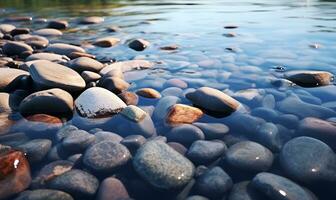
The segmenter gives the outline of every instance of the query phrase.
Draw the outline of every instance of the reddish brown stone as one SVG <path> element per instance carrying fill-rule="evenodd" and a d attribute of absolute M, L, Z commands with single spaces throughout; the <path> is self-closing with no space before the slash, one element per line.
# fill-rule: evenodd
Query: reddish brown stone
<path fill-rule="evenodd" d="M 186 123 L 190 124 L 198 120 L 203 114 L 202 110 L 198 109 L 198 108 L 186 105 L 180 104 L 176 104 L 172 106 L 167 116 L 167 122 L 170 124 L 186 124 Z"/>
<path fill-rule="evenodd" d="M 136 91 L 136 95 L 137 94 L 140 96 L 148 98 L 161 98 L 161 94 L 159 92 L 154 89 L 150 88 L 141 88 L 143 89 L 138 89 L 140 90 Z"/>
<path fill-rule="evenodd" d="M 119 94 L 118 93 L 118 97 L 124 101 L 127 105 L 137 105 L 138 103 L 138 97 L 135 93 L 126 91 L 123 92 Z"/>
<path fill-rule="evenodd" d="M 62 124 L 62 120 L 56 117 L 50 115 L 42 114 L 34 114 L 36 115 L 32 115 L 25 118 L 29 121 L 40 122 L 51 124 Z"/>
<path fill-rule="evenodd" d="M 121 181 L 115 178 L 111 177 L 107 178 L 101 183 L 98 193 L 97 198 L 97 200 L 113 200 L 128 199 L 129 197 L 129 195 L 125 187 Z"/>
<path fill-rule="evenodd" d="M 1 154 L 0 157 L 0 199 L 5 199 L 24 190 L 29 186 L 31 182 L 30 167 L 28 162 L 24 154 L 19 151 L 11 150 L 11 151 Z"/>

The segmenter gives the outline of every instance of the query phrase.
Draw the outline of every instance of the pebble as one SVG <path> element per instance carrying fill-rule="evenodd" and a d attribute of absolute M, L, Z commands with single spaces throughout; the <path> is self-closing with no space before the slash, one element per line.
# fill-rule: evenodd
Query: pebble
<path fill-rule="evenodd" d="M 29 45 L 35 49 L 41 49 L 47 47 L 49 43 L 49 40 L 46 38 L 42 36 L 26 34 L 21 34 L 23 35 L 18 35 L 14 37 L 15 40 L 24 42 Z"/>
<path fill-rule="evenodd" d="M 285 73 L 285 77 L 289 80 L 300 86 L 305 87 L 312 87 L 323 86 L 331 84 L 333 80 L 333 76 L 331 73 L 324 71 L 311 71 L 299 70 L 297 71 L 292 71 Z"/>
<path fill-rule="evenodd" d="M 33 63 L 29 69 L 30 74 L 33 80 L 37 87 L 42 88 L 59 88 L 69 92 L 76 92 L 80 91 L 84 89 L 86 84 L 82 77 L 76 72 L 69 68 L 59 64 L 50 62 L 50 61 L 41 60 Z"/>
<path fill-rule="evenodd" d="M 182 144 L 188 147 L 194 142 L 198 140 L 203 140 L 204 138 L 204 134 L 202 130 L 195 126 L 190 124 L 184 124 L 176 127 L 172 128 L 170 132 L 166 133 L 165 137 L 166 136 L 169 142 L 177 142 Z"/>
<path fill-rule="evenodd" d="M 143 39 L 136 39 L 134 40 L 133 40 L 128 44 L 129 48 L 130 48 L 136 51 L 142 51 L 146 49 L 150 44 L 149 42 Z"/>
<path fill-rule="evenodd" d="M 83 24 L 98 24 L 103 22 L 104 20 L 104 18 L 96 16 L 89 16 L 91 17 L 86 17 L 82 19 L 81 19 L 80 23 Z"/>
<path fill-rule="evenodd" d="M 69 57 L 70 57 L 71 54 L 75 52 L 84 53 L 85 53 L 85 50 L 83 48 L 76 46 L 68 44 L 60 43 L 53 43 L 55 44 L 51 44 L 44 50 L 47 52 L 55 53 L 56 54 L 65 55 Z"/>
<path fill-rule="evenodd" d="M 72 196 L 74 197 L 83 198 L 93 197 L 97 190 L 99 185 L 99 182 L 97 178 L 90 174 L 84 171 L 75 169 L 66 172 L 54 178 L 48 182 L 48 186 L 50 189 L 54 189 L 63 191 L 68 193 Z"/>
<path fill-rule="evenodd" d="M 47 53 L 41 52 L 43 53 L 39 53 L 33 54 L 26 58 L 25 61 L 43 60 L 47 60 L 52 62 L 61 63 L 65 63 L 69 61 L 70 59 L 67 57 L 66 56 L 52 53 Z"/>
<path fill-rule="evenodd" d="M 83 157 L 83 164 L 92 170 L 97 173 L 111 174 L 125 165 L 129 161 L 131 157 L 130 153 L 126 147 L 120 144 L 110 141 L 105 141 L 95 144 L 86 150 Z"/>
<path fill-rule="evenodd" d="M 183 89 L 187 88 L 188 86 L 188 84 L 184 81 L 180 79 L 174 78 L 168 80 L 164 83 L 164 87 L 177 87 Z"/>
<path fill-rule="evenodd" d="M 260 194 L 251 187 L 250 182 L 251 181 L 245 181 L 234 184 L 233 186 L 228 197 L 228 200 L 261 200 L 263 199 Z"/>
<path fill-rule="evenodd" d="M 232 180 L 227 173 L 223 171 L 220 167 L 215 167 L 213 168 L 208 170 L 200 176 L 197 179 L 195 185 L 196 193 L 199 194 L 203 195 L 210 198 L 219 199 L 224 196 L 225 193 L 229 192 L 233 185 L 233 181 Z"/>
<path fill-rule="evenodd" d="M 84 71 L 81 73 L 81 77 L 85 80 L 86 83 L 94 82 L 98 81 L 101 77 L 99 74 L 91 71 Z"/>
<path fill-rule="evenodd" d="M 225 152 L 227 148 L 225 144 L 223 142 L 219 141 L 209 141 L 200 140 L 193 142 L 188 151 L 186 155 L 186 157 L 192 161 L 195 165 L 205 165 L 209 164 L 217 159 Z"/>
<path fill-rule="evenodd" d="M 64 192 L 58 190 L 42 189 L 38 189 L 36 190 L 28 190 L 21 193 L 20 194 L 15 200 L 47 200 L 45 199 L 52 200 L 73 200 L 72 196 Z"/>
<path fill-rule="evenodd" d="M 126 104 L 117 96 L 111 92 L 103 88 L 98 87 L 94 87 L 86 90 L 75 100 L 75 106 L 79 113 L 84 117 L 93 118 L 97 118 L 111 115 L 115 114 L 119 112 L 124 108 L 126 107 Z"/>
<path fill-rule="evenodd" d="M 102 82 L 105 78 L 116 77 L 122 79 L 124 79 L 124 75 L 120 68 L 115 69 L 111 70 L 103 75 L 101 80 Z"/>
<path fill-rule="evenodd" d="M 27 22 L 32 21 L 32 17 L 28 16 L 12 16 L 5 18 L 5 21 L 14 22 Z"/>
<path fill-rule="evenodd" d="M 195 122 L 197 123 L 193 123 L 193 124 L 202 130 L 205 136 L 205 139 L 209 140 L 216 139 L 220 139 L 224 137 L 229 131 L 229 127 L 223 124 L 219 123 L 209 123 Z"/>
<path fill-rule="evenodd" d="M 188 105 L 180 104 L 176 104 L 171 107 L 166 119 L 167 123 L 176 125 L 177 124 L 190 124 L 196 121 L 203 116 L 203 114 L 202 110 L 199 109 Z"/>
<path fill-rule="evenodd" d="M 123 79 L 116 77 L 110 77 L 106 78 L 102 79 L 104 80 L 99 81 L 98 86 L 107 89 L 112 92 L 116 94 L 120 94 L 122 92 L 126 90 L 130 87 L 130 84 L 123 80 Z"/>
<path fill-rule="evenodd" d="M 64 29 L 68 28 L 69 25 L 67 21 L 63 20 L 53 20 L 55 21 L 50 21 L 47 26 L 48 28 L 59 29 L 61 30 Z"/>
<path fill-rule="evenodd" d="M 17 28 L 13 29 L 10 33 L 10 35 L 15 36 L 17 35 L 28 34 L 30 33 L 30 30 L 27 28 Z"/>
<path fill-rule="evenodd" d="M 137 105 L 138 103 L 138 99 L 139 101 L 138 95 L 136 93 L 127 91 L 123 91 L 122 93 L 118 94 L 118 97 L 125 102 L 126 105 Z"/>
<path fill-rule="evenodd" d="M 28 188 L 31 182 L 30 167 L 28 162 L 23 152 L 18 151 L 14 150 L 9 150 L 11 151 L 5 152 L 0 154 L 0 173 L 1 177 L 0 182 L 1 187 L 0 188 L 0 195 L 1 199 L 6 199 Z"/>
<path fill-rule="evenodd" d="M 42 28 L 44 29 L 40 29 L 33 32 L 33 34 L 46 37 L 53 37 L 62 36 L 63 34 L 62 32 L 56 29 L 52 28 Z"/>
<path fill-rule="evenodd" d="M 188 150 L 186 147 L 179 143 L 175 142 L 168 142 L 167 144 L 171 147 L 176 151 L 182 155 L 185 156 Z"/>
<path fill-rule="evenodd" d="M 133 165 L 136 172 L 153 186 L 157 188 L 166 189 L 180 188 L 184 186 L 192 179 L 194 172 L 194 166 L 190 161 L 163 142 L 158 140 L 153 140 L 147 142 L 143 145 L 138 150 L 133 160 Z"/>
<path fill-rule="evenodd" d="M 14 41 L 8 41 L 10 42 L 6 42 L 6 43 L 2 48 L 3 52 L 7 55 L 9 56 L 20 55 L 24 52 L 28 51 L 32 52 L 34 50 L 29 45 L 22 42 Z"/>
<path fill-rule="evenodd" d="M 31 163 L 36 163 L 42 161 L 45 157 L 51 148 L 52 143 L 50 140 L 46 139 L 33 139 L 35 140 L 31 140 L 28 142 L 18 146 L 16 147 L 27 154 L 28 161 Z"/>
<path fill-rule="evenodd" d="M 58 116 L 65 116 L 73 113 L 73 99 L 71 95 L 67 92 L 61 89 L 56 88 L 54 89 L 45 90 L 36 92 L 24 98 L 20 105 L 20 113 L 26 116 L 30 115 L 39 114 L 46 114 Z"/>
<path fill-rule="evenodd" d="M 186 98 L 189 99 L 192 103 L 205 109 L 211 111 L 215 113 L 224 114 L 230 113 L 238 109 L 240 103 L 231 97 L 224 93 L 216 89 L 208 87 L 202 87 L 195 90 L 197 91 L 191 92 L 186 94 Z"/>
<path fill-rule="evenodd" d="M 79 130 L 78 129 L 78 128 L 72 125 L 66 125 L 62 127 L 57 131 L 57 132 L 55 136 L 56 141 L 59 142 L 63 140 L 63 139 L 71 134 L 71 132 Z"/>
<path fill-rule="evenodd" d="M 194 196 L 190 196 L 185 199 L 187 200 L 210 200 L 208 198 L 198 195 L 192 195 Z"/>
<path fill-rule="evenodd" d="M 74 59 L 70 61 L 69 61 L 67 65 L 74 70 L 80 73 L 87 70 L 87 71 L 98 72 L 104 67 L 104 65 L 98 61 L 95 60 L 91 58 L 85 57 L 81 57 Z"/>
<path fill-rule="evenodd" d="M 316 139 L 318 139 L 324 142 L 330 146 L 331 148 L 336 149 L 336 127 L 334 123 L 316 118 L 308 117 L 300 121 L 296 134 L 298 136 L 307 136 L 312 137 Z"/>
<path fill-rule="evenodd" d="M 5 92 L 13 90 L 17 88 L 20 84 L 20 79 L 29 75 L 29 73 L 25 71 L 17 69 L 7 68 L 0 68 L 0 91 L 5 91 Z"/>
<path fill-rule="evenodd" d="M 119 180 L 116 178 L 110 177 L 103 180 L 99 188 L 97 195 L 97 200 L 113 200 L 130 199 L 128 192 L 123 183 Z"/>
<path fill-rule="evenodd" d="M 138 90 L 137 89 L 136 94 L 142 97 L 156 99 L 161 98 L 161 94 L 157 91 L 155 89 L 149 88 L 142 88 Z"/>
<path fill-rule="evenodd" d="M 113 37 L 103 37 L 105 38 L 100 38 L 96 40 L 93 44 L 96 46 L 103 47 L 112 47 L 119 43 L 120 41 L 120 39 Z"/>
<path fill-rule="evenodd" d="M 263 172 L 256 175 L 251 182 L 251 186 L 258 191 L 263 194 L 268 198 L 273 200 L 292 200 L 296 199 L 309 200 L 313 200 L 313 198 L 307 191 L 297 184 L 290 180 L 284 177 L 269 173 Z"/>
<path fill-rule="evenodd" d="M 62 148 L 64 148 L 65 152 L 73 154 L 77 153 L 81 153 L 88 147 L 95 142 L 95 135 L 93 135 L 83 130 L 75 130 L 77 131 L 72 131 L 68 136 L 63 139 L 62 144 Z"/>
<path fill-rule="evenodd" d="M 105 141 L 109 141 L 117 143 L 119 143 L 124 139 L 121 136 L 115 133 L 106 131 L 99 131 L 95 133 L 94 132 L 95 139 L 96 137 L 95 144 L 98 143 Z"/>
<path fill-rule="evenodd" d="M 129 119 L 135 122 L 141 122 L 147 115 L 147 113 L 140 108 L 136 106 L 132 105 L 130 105 L 126 107 L 119 113 L 122 115 L 128 119 Z"/>
<path fill-rule="evenodd" d="M 7 24 L 0 24 L 0 32 L 2 32 L 4 34 L 8 34 L 17 27 L 13 26 L 15 25 Z"/>
<path fill-rule="evenodd" d="M 271 168 L 274 158 L 272 152 L 263 146 L 255 142 L 249 141 L 244 141 L 235 144 L 230 147 L 225 153 L 223 160 L 232 168 L 241 170 L 249 172 L 260 172 L 269 170 Z"/>
<path fill-rule="evenodd" d="M 298 137 L 291 140 L 285 144 L 280 153 L 280 163 L 282 167 L 286 174 L 287 174 L 295 180 L 309 184 L 316 184 L 327 183 L 336 181 L 336 158 L 335 154 L 331 148 L 327 145 L 319 140 L 313 138 L 307 137 Z"/>
<path fill-rule="evenodd" d="M 178 49 L 180 47 L 178 45 L 172 44 L 173 45 L 164 46 L 160 47 L 161 50 L 170 51 L 174 51 Z"/>
<path fill-rule="evenodd" d="M 120 143 L 122 144 L 128 148 L 130 152 L 136 152 L 136 150 L 140 148 L 146 141 L 145 137 L 144 137 L 141 135 L 130 135 L 122 139 Z"/>

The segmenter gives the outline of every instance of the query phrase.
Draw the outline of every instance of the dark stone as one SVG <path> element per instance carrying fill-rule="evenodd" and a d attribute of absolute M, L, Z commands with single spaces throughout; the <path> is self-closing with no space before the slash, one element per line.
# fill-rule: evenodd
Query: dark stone
<path fill-rule="evenodd" d="M 192 161 L 195 165 L 209 164 L 217 159 L 224 153 L 227 148 L 226 146 L 223 142 L 217 141 L 207 141 L 200 140 L 193 142 L 188 151 L 186 157 Z"/>
<path fill-rule="evenodd" d="M 36 190 L 28 190 L 23 192 L 19 195 L 20 196 L 14 199 L 16 200 L 73 200 L 72 196 L 64 192 L 57 190 L 43 189 L 40 189 Z"/>
<path fill-rule="evenodd" d="M 99 190 L 97 194 L 96 200 L 116 200 L 129 199 L 129 195 L 123 183 L 119 180 L 115 178 L 111 177 L 110 177 L 103 180 L 99 188 Z"/>
<path fill-rule="evenodd" d="M 143 39 L 136 39 L 132 41 L 127 45 L 130 47 L 130 48 L 136 51 L 142 51 L 146 49 L 150 44 L 149 42 Z"/>
<path fill-rule="evenodd" d="M 27 157 L 30 163 L 36 163 L 42 161 L 45 157 L 51 148 L 52 143 L 50 140 L 46 139 L 35 139 L 23 144 L 18 146 L 17 148 L 21 150 L 27 154 Z"/>
<path fill-rule="evenodd" d="M 12 41 L 8 41 L 2 48 L 3 52 L 7 55 L 10 56 L 19 55 L 26 51 L 31 51 L 32 53 L 33 49 L 30 46 L 22 42 Z"/>
<path fill-rule="evenodd" d="M 188 147 L 195 141 L 204 139 L 204 134 L 201 129 L 200 129 L 195 126 L 188 124 L 185 124 L 172 128 L 170 132 L 169 132 L 165 135 L 167 138 L 169 142 L 177 142 L 182 144 Z"/>
<path fill-rule="evenodd" d="M 65 29 L 69 26 L 68 22 L 64 20 L 53 20 L 55 21 L 51 21 L 49 22 L 47 27 L 49 28 L 60 29 L 60 30 Z"/>

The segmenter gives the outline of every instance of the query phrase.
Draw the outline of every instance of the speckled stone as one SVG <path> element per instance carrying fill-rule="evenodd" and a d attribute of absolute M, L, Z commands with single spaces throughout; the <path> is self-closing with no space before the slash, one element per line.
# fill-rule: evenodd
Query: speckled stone
<path fill-rule="evenodd" d="M 137 152 L 133 160 L 133 165 L 137 173 L 152 185 L 158 188 L 165 189 L 180 188 L 188 183 L 191 179 L 194 173 L 194 167 L 192 163 L 180 154 L 174 150 L 162 141 L 153 140 L 145 143 Z"/>
<path fill-rule="evenodd" d="M 97 178 L 90 174 L 86 172 L 81 170 L 74 169 L 69 171 L 68 171 L 54 178 L 48 183 L 48 188 L 53 189 L 60 190 L 66 192 L 75 197 L 82 198 L 92 197 L 96 192 L 98 188 L 99 184 L 99 182 Z"/>
<path fill-rule="evenodd" d="M 131 157 L 130 153 L 126 147 L 118 143 L 110 141 L 103 141 L 92 146 L 86 150 L 84 154 L 83 161 L 84 165 L 88 167 L 94 171 L 98 173 L 111 173 L 123 166 L 129 161 Z"/>
<path fill-rule="evenodd" d="M 196 192 L 196 193 L 212 198 L 219 198 L 223 196 L 224 194 L 230 190 L 233 184 L 232 180 L 227 173 L 223 171 L 220 167 L 215 167 L 213 168 L 208 170 L 200 176 L 197 179 L 195 184 Z"/>
<path fill-rule="evenodd" d="M 143 145 L 146 141 L 145 137 L 144 137 L 141 135 L 130 135 L 122 139 L 121 144 L 122 144 L 128 148 L 132 153 L 134 152 Z"/>
<path fill-rule="evenodd" d="M 33 139 L 35 140 L 30 140 L 30 141 L 24 144 L 18 146 L 17 148 L 21 150 L 27 154 L 28 161 L 31 163 L 36 163 L 42 161 L 45 157 L 51 148 L 52 143 L 50 140 L 46 139 Z"/>
<path fill-rule="evenodd" d="M 83 130 L 75 130 L 77 131 L 72 131 L 68 136 L 63 139 L 62 144 L 62 148 L 66 151 L 73 154 L 76 153 L 81 153 L 88 147 L 95 142 L 95 136 Z"/>
<path fill-rule="evenodd" d="M 258 174 L 252 179 L 251 186 L 258 191 L 266 196 L 271 199 L 278 200 L 313 200 L 313 198 L 307 191 L 297 184 L 290 180 L 284 177 L 279 176 L 274 174 L 263 172 Z"/>
<path fill-rule="evenodd" d="M 307 137 L 298 137 L 291 140 L 285 144 L 281 151 L 280 156 L 280 163 L 285 172 L 291 177 L 296 180 L 310 184 L 327 183 L 336 181 L 336 158 L 335 154 L 330 147 L 321 141 L 313 138 Z"/>
<path fill-rule="evenodd" d="M 223 142 L 217 141 L 207 141 L 199 140 L 194 142 L 193 142 L 189 149 L 187 153 L 187 158 L 189 158 L 193 163 L 197 165 L 204 164 L 208 164 L 213 161 L 214 161 L 220 157 L 224 152 L 227 148 L 225 144 Z"/>
<path fill-rule="evenodd" d="M 36 190 L 29 190 L 25 191 L 19 195 L 20 196 L 14 199 L 16 200 L 57 200 L 73 200 L 72 196 L 64 192 L 58 190 L 42 189 L 38 189 Z"/>

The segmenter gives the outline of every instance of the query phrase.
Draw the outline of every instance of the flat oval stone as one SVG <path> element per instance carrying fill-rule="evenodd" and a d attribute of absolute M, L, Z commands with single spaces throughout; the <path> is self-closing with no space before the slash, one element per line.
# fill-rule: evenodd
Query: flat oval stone
<path fill-rule="evenodd" d="M 52 20 L 54 21 L 50 21 L 47 26 L 48 28 L 59 29 L 66 29 L 69 25 L 67 21 L 63 20 Z"/>
<path fill-rule="evenodd" d="M 29 73 L 25 71 L 17 69 L 9 68 L 0 68 L 0 91 L 8 91 L 14 89 L 19 85 L 20 81 L 20 79 L 29 75 Z"/>
<path fill-rule="evenodd" d="M 83 24 L 98 24 L 103 22 L 104 20 L 104 18 L 103 17 L 93 16 L 89 16 L 91 17 L 86 17 L 82 19 L 81 19 L 80 23 Z"/>
<path fill-rule="evenodd" d="M 138 103 L 138 97 L 136 93 L 127 91 L 123 91 L 122 93 L 118 94 L 118 97 L 126 103 L 126 105 L 137 105 Z"/>
<path fill-rule="evenodd" d="M 20 55 L 24 52 L 28 51 L 32 52 L 34 50 L 29 45 L 22 42 L 14 41 L 8 41 L 10 42 L 6 42 L 4 46 L 2 48 L 3 52 L 7 55 L 11 56 L 16 55 Z"/>
<path fill-rule="evenodd" d="M 186 94 L 186 98 L 190 100 L 192 103 L 205 109 L 219 114 L 223 113 L 225 114 L 230 113 L 238 109 L 240 103 L 236 100 L 224 93 L 216 89 L 207 87 L 201 87 L 195 91 Z"/>
<path fill-rule="evenodd" d="M 53 189 L 60 190 L 66 192 L 75 197 L 82 197 L 80 198 L 92 197 L 96 192 L 98 188 L 99 184 L 99 182 L 97 178 L 90 174 L 86 172 L 81 170 L 74 169 L 69 171 L 68 171 L 54 178 L 48 183 L 48 188 Z"/>
<path fill-rule="evenodd" d="M 94 171 L 98 173 L 112 173 L 116 171 L 118 169 L 123 166 L 129 161 L 131 157 L 130 153 L 126 147 L 120 144 L 114 142 L 108 141 L 104 141 L 94 145 L 89 148 L 88 148 L 84 154 L 83 161 L 84 165 L 88 167 Z"/>
<path fill-rule="evenodd" d="M 76 92 L 80 91 L 84 89 L 86 84 L 82 77 L 75 71 L 62 65 L 48 61 L 39 61 L 33 63 L 29 69 L 29 71 L 34 82 L 38 87 L 45 88 L 59 88 L 71 92 Z"/>
<path fill-rule="evenodd" d="M 132 40 L 128 45 L 130 48 L 136 51 L 142 51 L 146 49 L 150 44 L 149 42 L 143 39 L 134 39 L 136 40 Z"/>
<path fill-rule="evenodd" d="M 174 78 L 168 80 L 164 83 L 164 87 L 176 87 L 184 89 L 188 87 L 188 84 L 184 81 L 180 79 Z"/>
<path fill-rule="evenodd" d="M 100 72 L 101 75 L 103 75 L 107 73 L 112 70 L 119 69 L 123 72 L 125 72 L 135 70 L 146 69 L 151 68 L 155 65 L 152 62 L 144 60 L 130 60 L 128 61 L 116 62 L 106 66 Z"/>
<path fill-rule="evenodd" d="M 100 38 L 96 40 L 93 44 L 96 46 L 103 47 L 110 47 L 114 46 L 120 42 L 120 39 L 113 37 L 103 37 L 105 38 Z"/>
<path fill-rule="evenodd" d="M 176 127 L 172 128 L 170 132 L 169 132 L 165 135 L 167 138 L 169 142 L 177 142 L 182 144 L 188 147 L 195 141 L 204 139 L 204 134 L 201 129 L 200 129 L 195 126 L 188 124 L 184 124 Z"/>
<path fill-rule="evenodd" d="M 151 98 L 156 99 L 161 98 L 161 94 L 159 92 L 152 88 L 142 88 L 136 91 L 137 96 L 138 95 L 146 98 Z"/>
<path fill-rule="evenodd" d="M 102 79 L 104 80 L 99 81 L 98 86 L 107 89 L 112 92 L 116 94 L 120 94 L 122 92 L 126 90 L 130 87 L 130 84 L 123 80 L 123 79 L 116 77 L 110 77 L 106 78 Z"/>
<path fill-rule="evenodd" d="M 307 200 L 313 200 L 312 196 L 300 186 L 292 181 L 288 179 L 274 174 L 264 172 L 257 174 L 253 179 L 251 183 L 252 187 L 268 197 L 268 198 L 276 200 L 300 200 L 298 199 Z"/>
<path fill-rule="evenodd" d="M 310 184 L 315 184 L 332 182 L 336 181 L 336 158 L 335 154 L 330 147 L 321 141 L 313 138 L 307 137 L 299 137 L 291 140 L 285 144 L 281 151 L 280 156 L 280 163 L 285 172 L 291 177 L 296 180 Z"/>
<path fill-rule="evenodd" d="M 223 142 L 217 141 L 207 141 L 199 140 L 194 142 L 193 142 L 188 151 L 186 157 L 192 161 L 195 165 L 204 165 L 209 164 L 217 159 L 224 153 L 227 148 L 225 144 Z"/>
<path fill-rule="evenodd" d="M 68 66 L 72 68 L 74 70 L 80 73 L 81 72 L 86 71 L 99 72 L 104 66 L 102 63 L 91 58 L 85 57 L 80 57 L 70 61 L 68 64 Z"/>
<path fill-rule="evenodd" d="M 2 199 L 8 198 L 28 188 L 31 182 L 30 167 L 28 162 L 23 153 L 19 151 L 11 150 L 10 151 L 6 151 L 0 154 L 0 195 Z"/>
<path fill-rule="evenodd" d="M 17 28 L 13 29 L 10 33 L 10 35 L 14 36 L 19 35 L 25 34 L 29 34 L 30 30 L 27 28 Z"/>
<path fill-rule="evenodd" d="M 124 108 L 126 107 L 126 104 L 117 96 L 111 92 L 103 88 L 98 87 L 94 87 L 86 90 L 75 100 L 75 105 L 80 114 L 84 117 L 93 118 L 108 116 L 115 114 L 119 112 Z"/>
<path fill-rule="evenodd" d="M 39 49 L 44 48 L 49 45 L 49 40 L 46 38 L 42 36 L 26 34 L 21 34 L 23 35 L 18 35 L 14 37 L 15 40 L 22 41 L 34 48 Z"/>
<path fill-rule="evenodd" d="M 56 29 L 52 28 L 43 28 L 45 29 L 40 29 L 33 32 L 33 34 L 41 36 L 50 37 L 60 36 L 64 34 L 60 31 Z"/>
<path fill-rule="evenodd" d="M 249 141 L 245 141 L 234 144 L 230 147 L 225 153 L 224 159 L 227 164 L 234 168 L 238 168 L 240 170 L 252 172 L 257 172 L 266 171 L 272 166 L 273 160 L 273 156 L 272 152 L 263 146 L 257 143 Z"/>
<path fill-rule="evenodd" d="M 114 200 L 129 199 L 129 195 L 123 183 L 119 180 L 116 178 L 110 177 L 103 180 L 99 188 L 99 190 L 97 194 L 97 200 Z"/>
<path fill-rule="evenodd" d="M 73 99 L 71 95 L 67 92 L 61 89 L 55 88 L 56 89 L 52 89 L 36 92 L 28 96 L 21 102 L 20 107 L 20 113 L 27 116 L 27 115 L 40 114 L 48 114 L 58 116 L 65 116 L 73 113 Z"/>
<path fill-rule="evenodd" d="M 205 139 L 209 140 L 216 139 L 220 139 L 224 137 L 229 131 L 229 127 L 223 124 L 219 123 L 209 123 L 195 122 L 197 123 L 193 123 L 193 124 L 202 130 L 205 136 Z"/>
<path fill-rule="evenodd" d="M 41 60 L 47 60 L 52 62 L 63 63 L 64 63 L 70 60 L 69 58 L 63 55 L 56 54 L 52 53 L 48 53 L 42 52 L 43 53 L 39 53 L 33 54 L 31 55 L 26 58 L 26 61 Z"/>
<path fill-rule="evenodd" d="M 0 24 L 0 32 L 5 33 L 3 34 L 8 34 L 17 27 L 13 26 L 15 25 L 7 24 Z"/>
<path fill-rule="evenodd" d="M 17 200 L 47 200 L 45 199 L 52 200 L 73 200 L 73 198 L 68 194 L 64 192 L 58 190 L 42 189 L 39 189 L 35 190 L 29 190 L 25 191 L 19 195 L 20 196 L 14 199 Z"/>
<path fill-rule="evenodd" d="M 167 189 L 180 188 L 187 184 L 192 178 L 194 173 L 194 167 L 192 163 L 180 154 L 174 150 L 165 143 L 161 141 L 156 140 L 152 140 L 147 142 L 139 148 L 133 160 L 133 164 L 134 168 L 139 175 L 155 187 L 163 189 Z"/>
<path fill-rule="evenodd" d="M 94 134 L 95 138 L 96 136 L 95 144 L 98 143 L 105 141 L 109 141 L 117 143 L 119 143 L 124 139 L 121 136 L 115 133 L 106 131 L 99 131 L 95 133 Z"/>
<path fill-rule="evenodd" d="M 143 120 L 146 117 L 147 113 L 140 108 L 136 106 L 130 105 L 126 107 L 119 113 L 122 115 L 131 120 L 135 122 L 139 122 Z"/>
<path fill-rule="evenodd" d="M 286 78 L 291 81 L 298 85 L 305 87 L 312 87 L 323 86 L 331 84 L 332 80 L 333 80 L 333 76 L 331 73 L 324 71 L 318 71 L 299 70 L 295 71 L 287 72 L 285 75 Z"/>
<path fill-rule="evenodd" d="M 53 43 L 55 44 L 50 44 L 45 50 L 45 51 L 54 53 L 56 54 L 65 55 L 69 57 L 70 57 L 71 53 L 76 52 L 85 53 L 85 50 L 83 48 L 76 46 L 68 44 L 60 43 Z"/>
<path fill-rule="evenodd" d="M 232 180 L 227 173 L 223 171 L 220 167 L 215 167 L 213 168 L 208 170 L 199 177 L 197 179 L 195 184 L 196 192 L 196 193 L 212 198 L 219 198 L 223 196 L 224 194 L 230 190 L 233 184 Z"/>
<path fill-rule="evenodd" d="M 101 77 L 98 73 L 93 72 L 89 71 L 83 71 L 81 74 L 82 78 L 84 79 L 86 83 L 98 81 Z"/>
<path fill-rule="evenodd" d="M 169 124 L 190 124 L 196 121 L 203 116 L 203 112 L 199 109 L 194 107 L 182 104 L 176 104 L 171 107 L 166 120 Z"/>
<path fill-rule="evenodd" d="M 263 199 L 259 193 L 252 188 L 249 181 L 245 181 L 237 183 L 232 187 L 232 188 L 228 197 L 228 200 L 261 200 Z"/>
<path fill-rule="evenodd" d="M 18 146 L 17 148 L 21 150 L 27 154 L 28 160 L 30 163 L 34 163 L 42 161 L 47 154 L 51 148 L 52 143 L 51 140 L 45 139 L 34 139 L 36 140 L 32 140 L 24 144 Z"/>
<path fill-rule="evenodd" d="M 75 130 L 77 131 L 72 131 L 68 136 L 63 139 L 62 143 L 62 147 L 66 152 L 74 154 L 75 153 L 81 153 L 88 147 L 95 142 L 95 135 L 93 135 L 83 130 Z"/>

